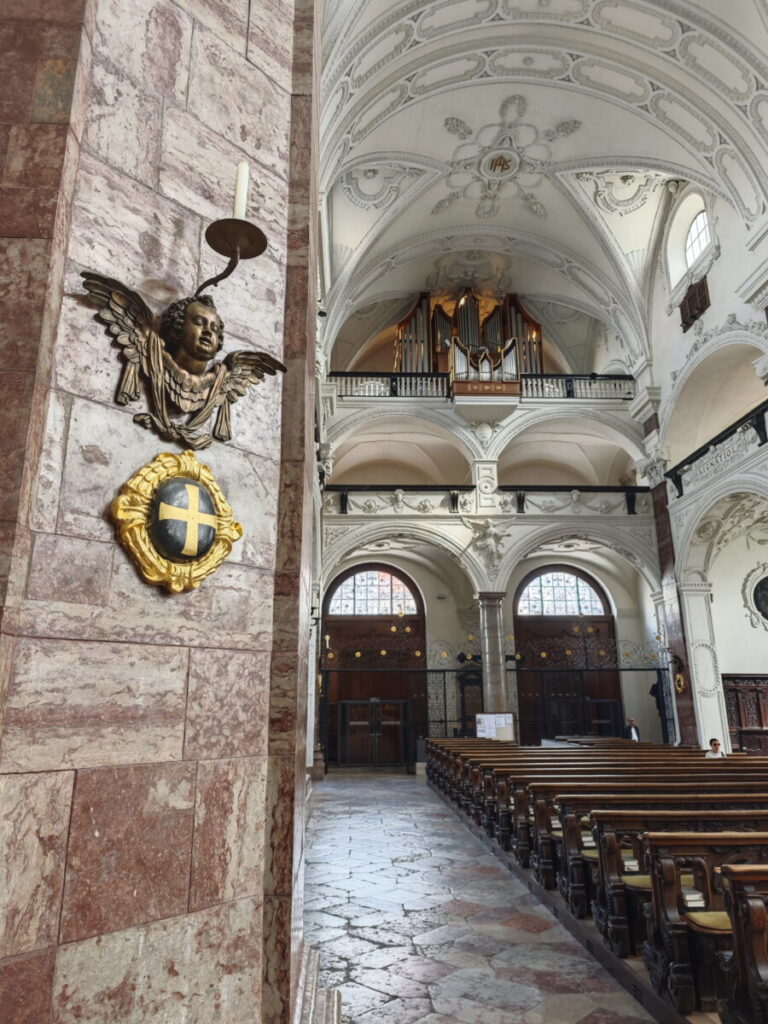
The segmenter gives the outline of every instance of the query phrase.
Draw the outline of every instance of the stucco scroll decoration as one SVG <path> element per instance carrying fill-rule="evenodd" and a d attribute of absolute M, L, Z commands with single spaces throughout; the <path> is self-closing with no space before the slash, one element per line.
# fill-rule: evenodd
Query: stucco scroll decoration
<path fill-rule="evenodd" d="M 768 609 L 761 610 L 756 600 L 755 590 L 758 583 L 768 576 L 768 563 L 762 561 L 746 577 L 743 583 L 741 591 L 743 603 L 751 626 L 755 628 L 761 627 L 768 632 Z"/>
<path fill-rule="evenodd" d="M 476 200 L 475 214 L 480 218 L 497 217 L 500 201 L 513 198 L 522 199 L 530 212 L 539 218 L 547 215 L 546 207 L 533 193 L 545 177 L 551 160 L 550 144 L 577 131 L 582 126 L 579 120 L 564 120 L 545 130 L 523 120 L 529 103 L 522 95 L 516 94 L 506 98 L 500 105 L 498 122 L 486 125 L 474 132 L 461 118 L 447 117 L 444 123 L 446 130 L 461 140 L 452 156 L 446 182 L 450 193 L 434 205 L 431 214 L 439 214 L 461 198 Z"/>
<path fill-rule="evenodd" d="M 409 178 L 419 177 L 421 173 L 418 169 L 399 164 L 353 168 L 346 172 L 340 180 L 344 194 L 354 205 L 367 210 L 383 210 L 392 205 L 399 198 L 404 182 Z"/>
<path fill-rule="evenodd" d="M 607 213 L 616 213 L 620 216 L 625 216 L 642 208 L 653 193 L 661 187 L 666 177 L 660 173 L 644 171 L 642 172 L 580 172 L 576 174 L 577 180 L 594 186 L 593 199 L 597 206 Z"/>
<path fill-rule="evenodd" d="M 208 466 L 198 461 L 192 450 L 180 454 L 160 453 L 123 485 L 119 495 L 111 502 L 110 511 L 121 545 L 126 549 L 144 580 L 175 594 L 197 588 L 205 578 L 217 569 L 230 554 L 234 543 L 242 536 L 242 526 L 234 520 L 233 512 Z"/>
<path fill-rule="evenodd" d="M 224 344 L 224 326 L 211 297 L 198 293 L 211 282 L 207 282 L 194 294 L 171 304 L 159 317 L 153 313 L 140 295 L 119 281 L 90 272 L 83 272 L 84 286 L 97 310 L 93 317 L 105 326 L 107 335 L 120 346 L 124 365 L 117 388 L 116 403 L 124 405 L 140 399 L 144 387 L 149 412 L 134 415 L 134 422 L 157 433 L 163 440 L 176 442 L 194 450 L 208 447 L 214 439 L 228 442 L 232 437 L 230 407 L 253 385 L 278 371 L 286 372 L 285 366 L 266 352 L 246 350 L 232 351 L 221 361 L 213 360 Z M 215 415 L 213 431 L 206 430 L 207 422 Z"/>

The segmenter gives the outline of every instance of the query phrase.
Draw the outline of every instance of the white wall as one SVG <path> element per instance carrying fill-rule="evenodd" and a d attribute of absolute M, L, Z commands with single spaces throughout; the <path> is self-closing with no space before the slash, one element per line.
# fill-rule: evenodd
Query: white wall
<path fill-rule="evenodd" d="M 768 562 L 768 551 L 742 537 L 724 548 L 713 561 L 709 574 L 712 584 L 712 617 L 721 674 L 764 674 L 768 672 L 768 629 L 751 625 L 742 597 L 742 587 L 747 576 L 762 562 Z"/>

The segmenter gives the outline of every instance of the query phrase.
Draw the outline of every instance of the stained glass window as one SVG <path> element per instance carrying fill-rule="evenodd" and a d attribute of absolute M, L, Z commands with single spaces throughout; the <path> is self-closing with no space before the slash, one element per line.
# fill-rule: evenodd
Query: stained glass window
<path fill-rule="evenodd" d="M 519 599 L 517 611 L 518 615 L 603 615 L 607 612 L 599 595 L 587 582 L 576 575 L 561 571 L 549 571 L 541 574 L 529 582 Z"/>
<path fill-rule="evenodd" d="M 328 613 L 334 615 L 413 615 L 418 613 L 417 605 L 412 593 L 402 580 L 382 570 L 365 570 L 346 578 L 337 588 L 331 598 Z"/>

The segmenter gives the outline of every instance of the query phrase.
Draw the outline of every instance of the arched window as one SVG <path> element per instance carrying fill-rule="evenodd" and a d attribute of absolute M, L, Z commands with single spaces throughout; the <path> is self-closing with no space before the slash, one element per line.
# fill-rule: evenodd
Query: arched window
<path fill-rule="evenodd" d="M 716 258 L 717 252 L 713 221 L 704 194 L 693 190 L 685 193 L 678 201 L 668 225 L 665 242 L 666 264 L 670 294 L 669 299 L 670 305 L 677 305 L 690 284 L 689 271 L 705 273 L 708 264 Z"/>
<path fill-rule="evenodd" d="M 705 209 L 696 215 L 691 224 L 688 231 L 685 244 L 685 251 L 686 265 L 690 268 L 709 245 L 711 240 L 711 235 L 708 215 Z"/>
<path fill-rule="evenodd" d="M 546 570 L 528 582 L 518 600 L 517 614 L 534 616 L 545 615 L 559 616 L 568 615 L 606 615 L 604 600 L 584 578 L 563 570 L 552 571 Z"/>
<path fill-rule="evenodd" d="M 404 615 L 415 615 L 419 613 L 418 604 L 412 592 L 401 579 L 384 569 L 375 568 L 357 572 L 344 578 L 332 593 L 327 606 L 329 615 L 365 615 L 378 616 L 403 614 Z"/>

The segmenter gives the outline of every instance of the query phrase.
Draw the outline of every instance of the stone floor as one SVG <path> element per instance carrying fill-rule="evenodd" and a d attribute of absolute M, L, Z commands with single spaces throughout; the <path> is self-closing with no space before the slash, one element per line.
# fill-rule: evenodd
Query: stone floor
<path fill-rule="evenodd" d="M 653 1019 L 465 828 L 419 776 L 338 773 L 315 785 L 307 843 L 306 939 L 321 949 L 321 985 L 340 989 L 344 1024 L 638 1024 Z"/>

